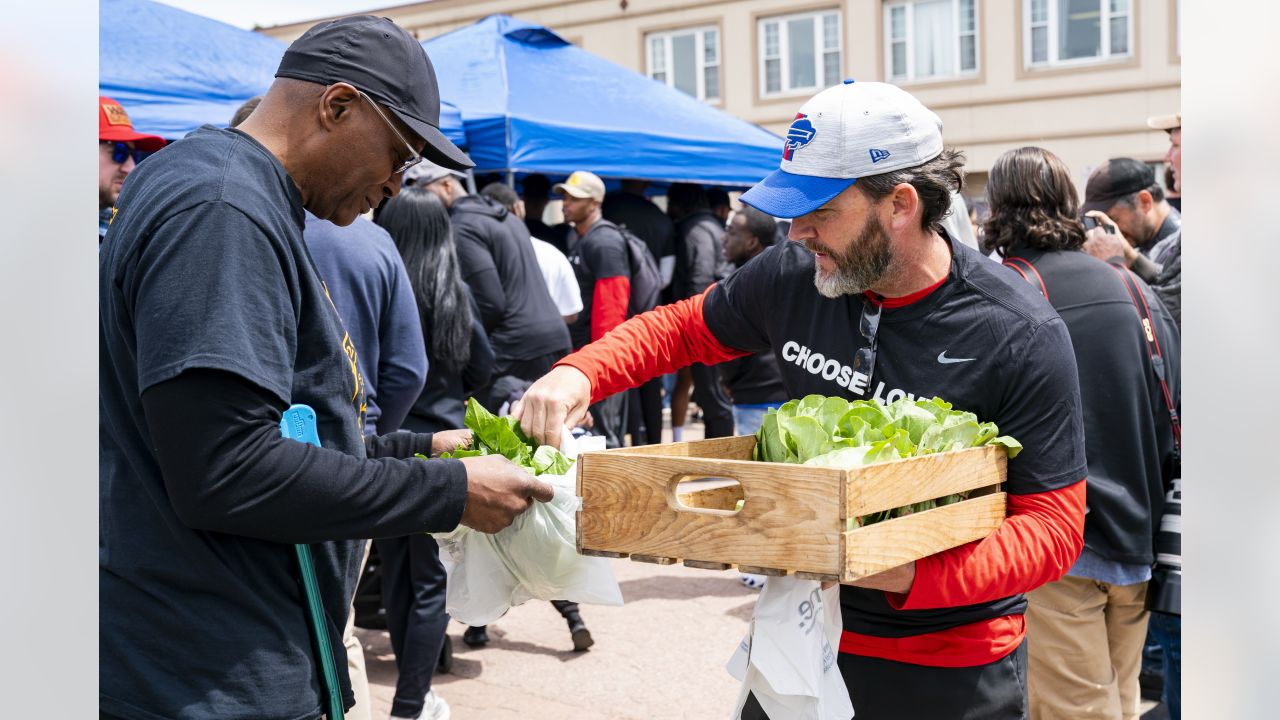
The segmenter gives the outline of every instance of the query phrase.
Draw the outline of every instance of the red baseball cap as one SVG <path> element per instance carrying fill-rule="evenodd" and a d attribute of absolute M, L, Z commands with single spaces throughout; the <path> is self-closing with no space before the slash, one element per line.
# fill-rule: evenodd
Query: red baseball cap
<path fill-rule="evenodd" d="M 139 133 L 135 131 L 128 115 L 122 106 L 115 100 L 107 97 L 99 96 L 99 140 L 105 141 L 133 142 L 137 148 L 146 152 L 153 152 L 162 148 L 167 142 L 160 136 Z"/>

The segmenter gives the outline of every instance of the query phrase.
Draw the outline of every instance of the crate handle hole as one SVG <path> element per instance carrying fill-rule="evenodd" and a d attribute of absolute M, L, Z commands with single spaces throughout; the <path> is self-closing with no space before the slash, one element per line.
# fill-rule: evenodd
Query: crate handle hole
<path fill-rule="evenodd" d="M 676 476 L 670 486 L 669 501 L 675 510 L 725 516 L 738 515 L 745 503 L 745 497 L 741 483 L 735 479 L 726 477 L 688 476 Z"/>

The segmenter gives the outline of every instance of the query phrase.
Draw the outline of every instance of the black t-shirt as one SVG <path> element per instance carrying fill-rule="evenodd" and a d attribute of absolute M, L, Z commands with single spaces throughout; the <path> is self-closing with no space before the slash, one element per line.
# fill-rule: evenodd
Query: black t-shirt
<path fill-rule="evenodd" d="M 568 353 L 569 339 L 562 316 L 552 300 L 537 260 L 527 227 L 519 218 L 495 201 L 483 196 L 465 196 L 454 202 L 451 212 L 460 268 L 479 309 L 499 366 L 507 361 L 531 359 L 554 353 Z"/>
<path fill-rule="evenodd" d="M 778 367 L 776 356 L 770 352 L 759 352 L 722 363 L 718 365 L 723 380 L 735 405 L 754 405 L 786 402 L 790 397 L 783 383 Z"/>
<path fill-rule="evenodd" d="M 575 230 L 569 236 L 569 260 L 579 284 L 583 308 L 575 322 L 569 327 L 573 348 L 580 348 L 591 342 L 591 324 L 595 285 L 598 280 L 614 277 L 630 277 L 630 265 L 625 240 L 615 226 L 607 220 L 600 220 L 590 228 L 585 236 L 579 236 Z"/>
<path fill-rule="evenodd" d="M 134 719 L 194 717 L 291 719 L 318 717 L 321 702 L 294 549 L 285 543 L 191 529 L 176 514 L 156 459 L 140 399 L 143 392 L 192 368 L 223 370 L 245 378 L 286 403 L 306 403 L 316 411 L 322 445 L 364 459 L 363 385 L 354 349 L 303 244 L 304 211 L 298 190 L 271 153 L 244 133 L 205 126 L 167 149 L 162 159 L 139 166 L 124 189 L 100 266 L 100 709 L 110 714 Z M 311 544 L 336 656 L 342 658 L 341 636 L 365 546 L 359 540 Z M 353 702 L 344 666 L 339 671 L 345 702 Z"/>
<path fill-rule="evenodd" d="M 1001 432 L 1020 440 L 1025 450 L 1008 464 L 1008 493 L 1027 494 L 1059 489 L 1085 479 L 1086 469 L 1076 367 L 1066 327 L 1051 306 L 1014 272 L 949 239 L 952 255 L 951 270 L 944 283 L 925 298 L 901 308 L 882 308 L 873 376 L 865 379 L 851 370 L 856 351 L 865 344 L 858 330 L 866 296 L 821 297 L 814 286 L 814 256 L 796 242 L 779 243 L 757 256 L 711 291 L 704 307 L 705 322 L 720 343 L 746 351 L 773 351 L 790 397 L 814 394 L 891 402 L 905 395 L 923 398 L 937 396 L 998 425 Z M 1019 596 L 964 607 L 909 611 L 893 610 L 883 592 L 840 586 L 844 625 L 851 632 L 883 637 L 912 636 L 1024 611 L 1025 599 Z"/>
<path fill-rule="evenodd" d="M 625 227 L 646 243 L 655 260 L 674 255 L 674 225 L 670 218 L 652 202 L 645 198 L 631 193 L 619 191 L 606 194 L 601 209 L 603 217 L 617 225 Z"/>
<path fill-rule="evenodd" d="M 1070 334 L 1079 372 L 1089 475 L 1085 529 L 1085 546 L 1103 557 L 1120 563 L 1147 564 L 1154 562 L 1153 543 L 1165 497 L 1165 480 L 1172 480 L 1175 449 L 1168 407 L 1152 368 L 1152 361 L 1141 322 L 1127 290 L 1112 267 L 1082 252 L 1047 252 L 1020 250 L 1013 254 L 1032 263 L 1047 288 L 1050 302 L 1062 317 Z M 1180 400 L 1180 339 L 1176 323 L 1149 286 L 1134 278 L 1145 297 L 1161 347 L 1167 382 L 1175 402 Z"/>

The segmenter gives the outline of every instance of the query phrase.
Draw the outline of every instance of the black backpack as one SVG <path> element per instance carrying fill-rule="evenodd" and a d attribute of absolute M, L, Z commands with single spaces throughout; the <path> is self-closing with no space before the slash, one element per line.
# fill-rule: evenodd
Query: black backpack
<path fill-rule="evenodd" d="M 648 246 L 644 241 L 624 227 L 618 228 L 626 243 L 632 277 L 630 281 L 630 298 L 628 310 L 628 317 L 654 309 L 657 305 L 662 287 L 662 279 L 657 263 Z"/>
<path fill-rule="evenodd" d="M 631 275 L 630 282 L 630 293 L 627 318 L 652 310 L 657 306 L 663 283 L 657 263 L 645 242 L 625 227 L 603 219 L 599 224 L 606 224 L 616 229 L 625 241 Z"/>

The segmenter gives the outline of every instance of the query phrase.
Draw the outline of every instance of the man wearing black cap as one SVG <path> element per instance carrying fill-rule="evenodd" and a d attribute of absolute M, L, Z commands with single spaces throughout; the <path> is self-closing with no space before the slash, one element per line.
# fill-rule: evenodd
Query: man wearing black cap
<path fill-rule="evenodd" d="M 100 266 L 100 711 L 103 717 L 312 719 L 322 717 L 325 696 L 293 544 L 310 544 L 321 607 L 317 626 L 326 629 L 342 707 L 353 705 L 341 638 L 366 538 L 449 530 L 461 523 L 489 533 L 506 526 L 535 499 L 550 500 L 551 489 L 500 457 L 420 460 L 406 458 L 449 450 L 470 439 L 466 431 L 364 437 L 365 395 L 356 351 L 303 244 L 304 212 L 344 225 L 399 190 L 402 172 L 425 157 L 458 169 L 469 163 L 438 131 L 439 98 L 434 73 L 424 51 L 409 34 L 384 18 L 361 16 L 316 25 L 286 50 L 275 80 L 256 111 L 236 130 L 202 127 L 135 171 L 121 194 Z M 292 403 L 314 409 L 320 447 L 281 438 L 279 420 Z"/>
<path fill-rule="evenodd" d="M 1149 243 L 1146 251 L 1138 252 L 1128 239 L 1105 232 L 1104 225 L 1092 229 L 1088 232 L 1084 250 L 1095 257 L 1107 261 L 1120 262 L 1129 267 L 1155 290 L 1180 326 L 1181 290 L 1181 242 L 1180 211 L 1172 210 L 1157 230 L 1155 241 Z M 1181 125 L 1180 112 L 1169 115 L 1148 118 L 1148 126 L 1156 130 L 1165 130 L 1169 135 L 1170 147 L 1164 158 L 1167 167 L 1173 170 L 1173 189 L 1181 194 Z M 1116 208 L 1102 212 L 1100 208 L 1092 208 L 1086 203 L 1085 212 L 1105 222 L 1112 220 L 1106 216 Z M 1171 222 L 1169 218 L 1176 218 L 1176 222 Z"/>
<path fill-rule="evenodd" d="M 1120 230 L 1137 252 L 1149 257 L 1154 246 L 1180 228 L 1180 214 L 1167 203 L 1162 186 L 1157 180 L 1153 168 L 1146 163 L 1130 158 L 1115 158 L 1104 163 L 1092 172 L 1087 182 L 1083 212 L 1099 211 L 1107 215 Z"/>

